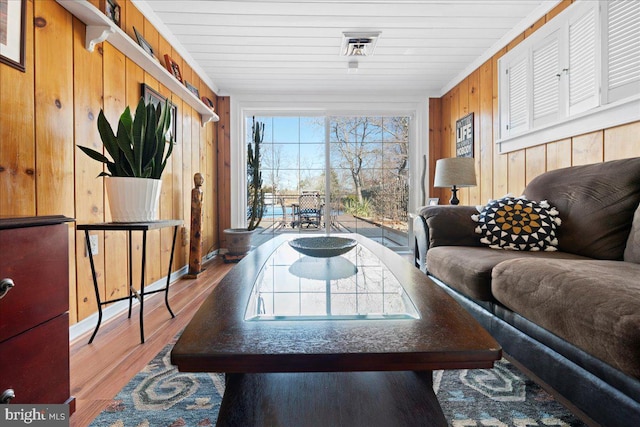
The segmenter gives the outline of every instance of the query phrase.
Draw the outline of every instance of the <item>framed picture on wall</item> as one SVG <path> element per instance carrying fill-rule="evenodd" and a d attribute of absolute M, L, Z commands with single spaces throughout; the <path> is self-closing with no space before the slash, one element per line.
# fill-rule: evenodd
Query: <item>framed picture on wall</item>
<path fill-rule="evenodd" d="M 473 126 L 474 122 L 474 117 L 473 113 L 469 113 L 469 114 L 456 121 L 456 157 L 473 157 L 474 139 L 474 130 Z"/>
<path fill-rule="evenodd" d="M 164 105 L 167 98 L 163 96 L 158 92 L 142 82 L 142 96 L 146 104 L 151 103 L 155 106 L 160 105 Z M 169 136 L 173 136 L 174 140 L 174 144 L 178 142 L 177 133 L 177 106 L 170 101 L 169 100 L 169 104 L 171 111 L 171 124 L 169 128 Z"/>
<path fill-rule="evenodd" d="M 205 96 L 202 96 L 201 99 L 204 104 L 213 110 L 215 109 L 213 101 L 209 98 Z"/>
<path fill-rule="evenodd" d="M 199 95 L 199 90 L 194 86 L 185 80 L 185 85 L 190 92 L 192 92 L 197 98 L 201 97 Z"/>
<path fill-rule="evenodd" d="M 179 65 L 167 54 L 164 55 L 165 61 L 165 66 L 170 73 L 179 81 L 183 84 L 183 81 L 180 70 Z"/>
<path fill-rule="evenodd" d="M 25 6 L 26 0 L 12 1 L 0 0 L 0 62 L 6 64 L 23 72 L 25 71 Z"/>
<path fill-rule="evenodd" d="M 430 206 L 434 206 L 439 204 L 439 198 L 429 198 L 427 202 L 427 205 Z"/>
<path fill-rule="evenodd" d="M 101 0 L 101 9 L 109 19 L 115 23 L 119 28 L 121 23 L 121 9 L 119 5 L 116 0 Z"/>
<path fill-rule="evenodd" d="M 133 27 L 138 43 L 145 52 L 153 58 L 157 60 L 152 47 L 137 30 L 135 27 Z"/>

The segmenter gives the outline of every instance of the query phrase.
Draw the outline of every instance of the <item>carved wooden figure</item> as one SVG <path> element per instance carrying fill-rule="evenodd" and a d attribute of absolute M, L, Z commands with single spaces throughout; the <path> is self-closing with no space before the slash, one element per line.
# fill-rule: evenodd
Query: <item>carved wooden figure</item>
<path fill-rule="evenodd" d="M 203 192 L 202 187 L 204 179 L 201 173 L 194 174 L 194 182 L 195 186 L 192 190 L 191 197 L 191 222 L 190 245 L 190 249 L 189 270 L 186 278 L 195 278 L 198 274 L 202 272 L 201 264 L 202 256 L 202 237 L 201 233 L 202 227 L 202 216 Z"/>

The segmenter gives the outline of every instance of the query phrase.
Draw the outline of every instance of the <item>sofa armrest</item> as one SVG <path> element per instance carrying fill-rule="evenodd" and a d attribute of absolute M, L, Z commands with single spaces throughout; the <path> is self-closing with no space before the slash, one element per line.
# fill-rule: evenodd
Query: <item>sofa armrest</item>
<path fill-rule="evenodd" d="M 429 248 L 440 246 L 482 246 L 479 235 L 475 233 L 476 223 L 471 219 L 472 215 L 478 213 L 475 206 L 457 205 L 438 205 L 436 206 L 426 206 L 419 209 L 418 214 L 414 220 L 415 252 L 416 264 L 422 271 L 426 272 L 426 254 Z"/>

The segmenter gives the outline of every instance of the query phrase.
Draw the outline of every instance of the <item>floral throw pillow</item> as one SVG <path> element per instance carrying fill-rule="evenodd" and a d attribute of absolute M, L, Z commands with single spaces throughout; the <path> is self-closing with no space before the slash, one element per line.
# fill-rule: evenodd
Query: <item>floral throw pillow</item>
<path fill-rule="evenodd" d="M 479 215 L 472 215 L 472 219 L 478 223 L 475 232 L 481 235 L 480 242 L 492 248 L 522 251 L 556 251 L 558 243 L 556 236 L 557 229 L 561 223 L 557 209 L 550 206 L 546 200 L 538 202 L 528 200 L 523 196 L 518 197 L 506 196 L 500 199 L 491 201 L 485 206 L 478 206 Z"/>

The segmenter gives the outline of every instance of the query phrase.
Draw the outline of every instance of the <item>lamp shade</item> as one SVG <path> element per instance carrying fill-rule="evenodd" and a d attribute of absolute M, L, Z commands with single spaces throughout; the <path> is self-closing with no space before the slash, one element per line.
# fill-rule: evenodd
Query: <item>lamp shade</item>
<path fill-rule="evenodd" d="M 455 158 L 445 158 L 437 160 L 435 170 L 434 187 L 469 187 L 476 186 L 475 162 L 473 157 L 457 157 Z"/>

